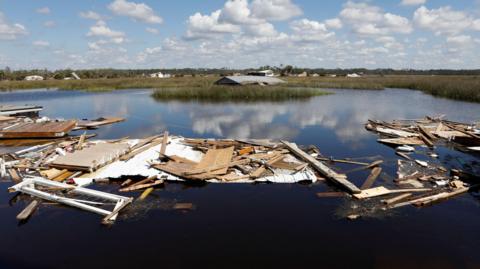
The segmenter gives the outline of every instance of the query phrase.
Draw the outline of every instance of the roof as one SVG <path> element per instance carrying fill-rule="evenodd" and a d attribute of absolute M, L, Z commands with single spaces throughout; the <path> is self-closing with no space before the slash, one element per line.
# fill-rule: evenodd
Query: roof
<path fill-rule="evenodd" d="M 282 80 L 277 78 L 272 77 L 260 76 L 226 76 L 214 83 L 219 84 L 238 84 L 242 85 L 255 84 L 265 84 L 272 85 L 281 83 L 285 83 L 286 82 Z"/>

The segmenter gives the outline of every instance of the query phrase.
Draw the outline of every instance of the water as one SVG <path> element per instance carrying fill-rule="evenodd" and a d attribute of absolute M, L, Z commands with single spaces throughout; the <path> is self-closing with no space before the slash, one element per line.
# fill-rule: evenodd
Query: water
<path fill-rule="evenodd" d="M 59 206 L 42 206 L 26 224 L 19 224 L 14 218 L 26 203 L 5 192 L 11 182 L 0 182 L 0 239 L 0 268 L 28 268 L 145 267 L 150 264 L 166 268 L 202 266 L 208 268 L 252 268 L 305 267 L 310 264 L 325 268 L 480 268 L 479 244 L 480 202 L 476 192 L 427 208 L 406 207 L 392 212 L 377 212 L 355 221 L 346 221 L 345 216 L 356 203 L 344 198 L 317 198 L 315 194 L 321 191 L 335 191 L 334 187 L 323 183 L 282 185 L 278 184 L 210 184 L 203 186 L 190 186 L 169 183 L 164 189 L 158 189 L 143 203 L 137 204 L 122 216 L 112 228 L 101 227 L 99 215 Z M 338 90 L 332 95 L 315 97 L 306 101 L 238 103 L 158 102 L 151 98 L 149 90 L 132 90 L 98 93 L 75 91 L 21 91 L 0 93 L 0 103 L 43 105 L 43 115 L 53 118 L 95 118 L 103 116 L 124 116 L 127 121 L 95 130 L 99 138 L 142 137 L 159 133 L 167 129 L 170 133 L 191 137 L 287 139 L 303 145 L 317 145 L 324 155 L 366 161 L 380 157 L 385 160 L 384 172 L 376 184 L 388 184 L 395 175 L 397 157 L 392 149 L 376 142 L 377 136 L 365 130 L 363 126 L 368 118 L 387 120 L 445 114 L 450 120 L 474 122 L 480 113 L 480 105 L 436 98 L 414 91 L 392 89 L 381 91 L 358 91 Z M 440 146 L 436 151 L 440 156 L 437 162 L 421 154 L 417 157 L 452 168 L 465 168 L 465 162 L 475 168 L 479 157 Z M 196 208 L 186 213 L 170 209 L 175 202 L 191 202 Z M 361 186 L 369 171 L 349 173 L 349 180 Z M 110 185 L 98 188 L 113 192 L 117 187 Z M 339 165 L 340 170 L 347 171 L 355 166 Z"/>

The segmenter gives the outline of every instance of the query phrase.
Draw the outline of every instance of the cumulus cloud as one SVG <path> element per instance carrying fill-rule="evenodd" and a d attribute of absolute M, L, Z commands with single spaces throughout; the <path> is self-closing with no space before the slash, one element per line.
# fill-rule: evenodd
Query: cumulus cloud
<path fill-rule="evenodd" d="M 217 10 L 209 15 L 203 15 L 198 12 L 188 18 L 187 23 L 187 28 L 188 26 L 186 37 L 189 39 L 197 39 L 208 38 L 216 35 L 228 33 L 236 33 L 240 32 L 241 28 L 239 26 L 219 21 L 221 10 Z"/>
<path fill-rule="evenodd" d="M 125 33 L 124 33 L 120 31 L 116 31 L 109 28 L 104 21 L 98 21 L 96 24 L 90 27 L 90 31 L 87 34 L 87 36 L 107 37 L 110 38 L 121 38 L 125 36 Z"/>
<path fill-rule="evenodd" d="M 303 14 L 301 8 L 296 5 L 289 0 L 253 0 L 251 7 L 252 13 L 254 17 L 271 21 L 281 21 L 289 19 Z"/>
<path fill-rule="evenodd" d="M 1 11 L 0 14 L 0 40 L 13 40 L 20 36 L 28 34 L 28 32 L 25 27 L 21 24 L 17 23 L 11 24 L 9 24 L 4 15 Z"/>
<path fill-rule="evenodd" d="M 96 20 L 101 20 L 104 18 L 99 14 L 98 13 L 91 11 L 88 11 L 84 12 L 80 12 L 79 15 L 82 18 Z"/>
<path fill-rule="evenodd" d="M 223 8 L 220 13 L 219 20 L 221 22 L 236 24 L 257 24 L 266 22 L 262 19 L 254 18 L 251 11 L 247 0 L 230 0 L 225 3 Z"/>
<path fill-rule="evenodd" d="M 325 24 L 328 28 L 333 29 L 340 29 L 344 26 L 343 25 L 340 19 L 336 18 L 332 18 L 334 19 L 329 19 L 325 20 Z"/>
<path fill-rule="evenodd" d="M 38 40 L 36 41 L 34 41 L 33 44 L 34 46 L 41 47 L 46 47 L 50 46 L 50 43 L 48 41 Z"/>
<path fill-rule="evenodd" d="M 326 24 L 311 20 L 305 19 L 300 19 L 302 20 L 297 20 L 290 23 L 290 28 L 294 31 L 293 39 L 299 41 L 319 41 L 324 40 L 335 35 L 333 32 L 328 32 Z"/>
<path fill-rule="evenodd" d="M 426 0 L 402 0 L 401 3 L 401 5 L 408 6 L 412 6 L 425 4 L 426 2 Z"/>
<path fill-rule="evenodd" d="M 131 18 L 137 21 L 141 21 L 147 23 L 156 24 L 160 24 L 164 21 L 160 16 L 156 15 L 155 11 L 150 7 L 144 3 L 129 2 L 125 0 L 116 0 L 107 7 L 115 14 L 121 16 L 126 16 Z"/>
<path fill-rule="evenodd" d="M 447 37 L 447 43 L 452 44 L 458 46 L 464 46 L 469 45 L 471 44 L 473 40 L 471 36 L 467 35 L 461 35 L 457 36 L 453 36 Z"/>
<path fill-rule="evenodd" d="M 352 29 L 356 34 L 368 36 L 383 35 L 391 33 L 399 33 L 406 34 L 411 33 L 413 29 L 408 19 L 404 17 L 390 13 L 385 13 L 381 8 L 364 3 L 357 3 L 349 1 L 344 6 L 340 14 L 341 18 L 350 25 Z"/>
<path fill-rule="evenodd" d="M 37 13 L 42 14 L 49 14 L 51 12 L 49 8 L 47 7 L 41 7 L 43 8 L 38 8 L 36 11 Z"/>
<path fill-rule="evenodd" d="M 420 6 L 414 13 L 413 19 L 416 25 L 424 29 L 432 31 L 437 35 L 444 34 L 450 35 L 454 35 L 466 30 L 470 29 L 474 29 L 474 31 L 477 26 L 477 22 L 480 26 L 480 20 L 475 20 L 465 12 L 453 10 L 450 6 L 441 7 L 437 9 L 429 9 L 424 6 Z"/>

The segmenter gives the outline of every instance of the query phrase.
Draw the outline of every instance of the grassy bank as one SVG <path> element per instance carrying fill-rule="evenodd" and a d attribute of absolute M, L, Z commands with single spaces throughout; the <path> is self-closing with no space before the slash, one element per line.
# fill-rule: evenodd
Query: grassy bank
<path fill-rule="evenodd" d="M 352 89 L 369 89 L 402 88 L 418 90 L 435 96 L 474 102 L 480 102 L 480 76 L 452 76 L 392 75 L 390 76 L 370 76 L 358 78 L 334 77 L 308 77 L 304 78 L 294 77 L 282 78 L 288 81 L 288 84 L 270 88 L 283 91 L 269 92 L 270 87 L 252 87 L 245 90 L 242 94 L 256 98 L 263 98 L 267 95 L 273 96 L 296 95 L 313 95 L 309 91 L 293 93 L 291 88 L 312 88 L 333 89 L 337 88 Z M 100 90 L 109 90 L 139 88 L 158 88 L 157 95 L 170 96 L 177 96 L 177 99 L 186 99 L 191 98 L 198 99 L 202 96 L 218 95 L 223 96 L 233 96 L 239 94 L 224 87 L 212 86 L 213 82 L 220 77 L 214 76 L 209 77 L 186 77 L 163 79 L 139 78 L 109 79 L 61 80 L 33 81 L 0 81 L 0 90 L 18 89 L 51 88 L 89 90 L 93 91 Z M 262 89 L 260 93 L 253 93 L 254 89 Z M 218 97 L 218 101 L 227 97 Z"/>
<path fill-rule="evenodd" d="M 207 101 L 242 101 L 246 102 L 253 101 L 274 101 L 297 100 L 306 99 L 315 96 L 324 95 L 329 93 L 320 89 L 308 88 L 279 87 L 275 86 L 271 87 L 259 86 L 215 86 L 201 87 L 166 88 L 156 89 L 151 96 L 157 100 L 173 100 L 188 101 L 192 100 Z"/>

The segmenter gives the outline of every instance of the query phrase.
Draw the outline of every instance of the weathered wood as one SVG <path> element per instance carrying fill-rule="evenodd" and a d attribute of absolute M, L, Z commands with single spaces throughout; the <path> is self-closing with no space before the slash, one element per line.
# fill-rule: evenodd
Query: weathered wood
<path fill-rule="evenodd" d="M 315 170 L 323 175 L 332 181 L 342 186 L 346 189 L 352 193 L 361 193 L 361 190 L 352 183 L 346 179 L 346 175 L 339 174 L 334 171 L 324 164 L 308 154 L 299 148 L 294 144 L 287 141 L 281 141 L 293 154 L 305 161 L 309 163 Z"/>
<path fill-rule="evenodd" d="M 168 133 L 169 135 L 168 131 L 165 131 L 163 135 L 162 144 L 161 143 L 160 154 L 162 156 L 166 155 L 165 154 L 168 141 Z"/>
<path fill-rule="evenodd" d="M 317 160 L 324 161 L 335 162 L 348 164 L 361 165 L 365 166 L 369 165 L 369 163 L 353 161 L 349 160 L 337 159 L 333 159 L 321 157 L 316 157 Z"/>
<path fill-rule="evenodd" d="M 415 192 L 419 192 L 430 191 L 433 189 L 427 188 L 419 188 L 399 189 L 391 190 L 384 187 L 383 186 L 379 186 L 379 187 L 372 188 L 370 189 L 362 190 L 361 193 L 353 194 L 354 197 L 358 199 L 362 199 L 376 197 L 394 193 Z"/>
<path fill-rule="evenodd" d="M 139 181 L 134 183 L 130 185 L 130 187 L 134 187 L 140 185 L 151 182 L 154 182 L 157 178 L 157 176 L 155 175 L 153 176 L 151 176 Z"/>
<path fill-rule="evenodd" d="M 420 137 L 424 142 L 427 146 L 431 148 L 434 147 L 434 143 L 428 138 L 425 135 L 421 134 L 420 133 Z"/>
<path fill-rule="evenodd" d="M 12 168 L 10 169 L 8 169 L 9 175 L 10 173 L 11 179 L 14 181 L 12 182 L 18 183 L 22 181 L 22 180 L 19 175 L 16 169 Z"/>
<path fill-rule="evenodd" d="M 119 159 L 122 161 L 127 161 L 132 158 L 141 153 L 153 147 L 160 145 L 163 142 L 160 140 L 156 141 L 152 141 L 142 146 L 143 147 L 135 148 L 134 150 L 130 150 L 127 154 L 120 157 Z"/>
<path fill-rule="evenodd" d="M 173 209 L 178 210 L 190 210 L 194 208 L 192 207 L 194 207 L 192 203 L 176 203 L 173 207 Z"/>
<path fill-rule="evenodd" d="M 77 150 L 81 150 L 83 148 L 83 144 L 85 140 L 86 133 L 83 133 L 80 137 L 80 139 L 79 139 L 77 144 L 75 148 Z"/>
<path fill-rule="evenodd" d="M 16 219 L 20 221 L 24 221 L 28 219 L 34 212 L 38 207 L 39 206 L 39 202 L 37 200 L 33 200 L 30 204 L 25 207 L 16 217 Z"/>
<path fill-rule="evenodd" d="M 233 156 L 234 146 L 226 148 L 218 149 L 209 149 L 195 168 L 195 174 L 199 174 L 198 171 L 203 171 L 206 173 L 210 173 L 219 175 L 226 174 L 229 166 L 231 162 Z"/>
<path fill-rule="evenodd" d="M 396 196 L 390 199 L 384 200 L 382 202 L 387 205 L 391 205 L 402 200 L 411 196 L 413 194 L 411 193 L 407 193 Z"/>
<path fill-rule="evenodd" d="M 392 205 L 390 208 L 395 208 L 402 207 L 408 205 L 414 205 L 423 206 L 433 204 L 433 203 L 448 199 L 453 197 L 467 192 L 471 189 L 475 187 L 479 187 L 476 184 L 475 186 L 459 188 L 451 192 L 443 192 L 432 195 L 431 196 L 423 197 L 416 199 Z"/>
<path fill-rule="evenodd" d="M 343 192 L 319 192 L 315 195 L 317 195 L 317 197 L 322 198 L 339 197 L 344 197 L 345 195 L 345 193 Z"/>
<path fill-rule="evenodd" d="M 265 166 L 262 165 L 251 173 L 250 174 L 251 177 L 255 179 L 256 178 L 262 177 L 261 176 L 262 174 L 266 172 L 266 170 Z"/>
<path fill-rule="evenodd" d="M 378 167 L 374 167 L 371 171 L 370 175 L 367 178 L 360 188 L 360 189 L 364 190 L 370 188 L 376 180 L 380 174 L 382 170 L 382 168 Z"/>
<path fill-rule="evenodd" d="M 147 188 L 163 184 L 164 182 L 164 180 L 163 179 L 159 179 L 151 183 L 141 184 L 120 189 L 119 191 L 122 192 L 126 192 L 138 190 Z"/>
<path fill-rule="evenodd" d="M 133 181 L 130 179 L 125 180 L 124 182 L 122 182 L 120 186 L 122 187 L 130 185 Z"/>
<path fill-rule="evenodd" d="M 400 156 L 408 160 L 412 161 L 413 159 L 409 156 L 406 154 L 402 152 L 396 151 L 395 153 Z"/>
<path fill-rule="evenodd" d="M 431 140 L 435 140 L 435 136 L 433 135 L 427 130 L 422 126 L 421 125 L 417 125 L 418 128 L 421 133 L 427 138 L 431 141 Z"/>
<path fill-rule="evenodd" d="M 362 168 L 366 170 L 367 169 L 368 169 L 378 166 L 383 163 L 383 160 L 377 160 L 364 167 Z"/>

